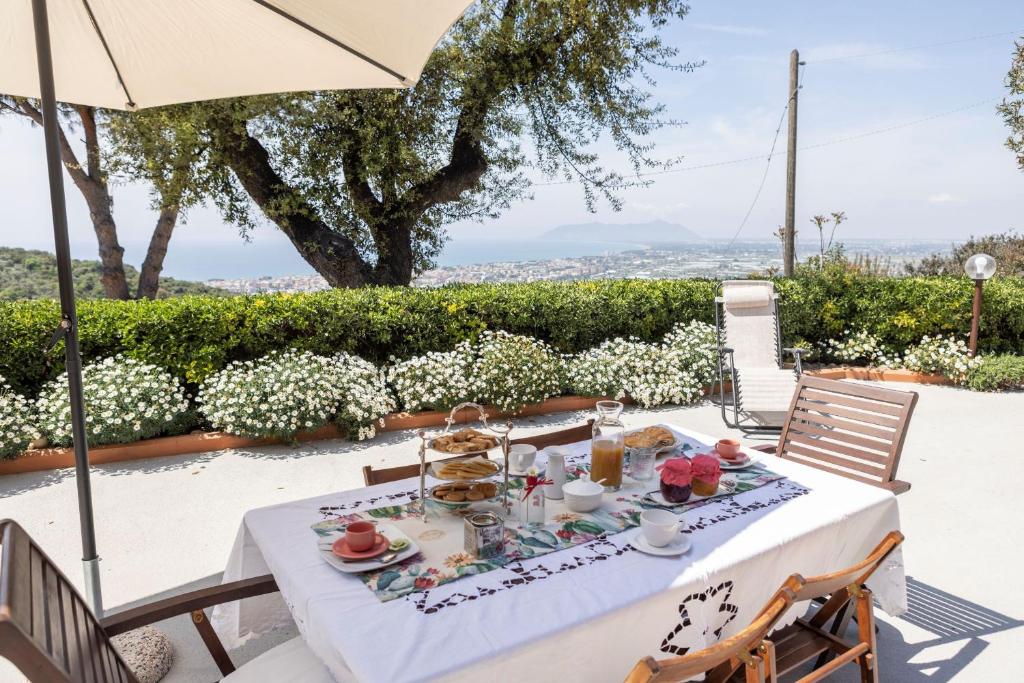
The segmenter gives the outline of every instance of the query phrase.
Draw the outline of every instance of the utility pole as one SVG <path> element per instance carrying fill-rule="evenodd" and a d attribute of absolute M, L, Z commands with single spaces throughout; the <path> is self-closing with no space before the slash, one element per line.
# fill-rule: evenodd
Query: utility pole
<path fill-rule="evenodd" d="M 790 54 L 790 67 L 788 113 L 787 177 L 783 256 L 783 274 L 787 277 L 793 276 L 795 268 L 795 201 L 796 179 L 797 125 L 799 52 L 795 48 Z"/>

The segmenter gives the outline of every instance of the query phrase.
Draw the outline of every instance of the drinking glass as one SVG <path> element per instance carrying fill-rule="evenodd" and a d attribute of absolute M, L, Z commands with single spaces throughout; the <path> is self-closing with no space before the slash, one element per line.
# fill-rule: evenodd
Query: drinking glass
<path fill-rule="evenodd" d="M 622 484 L 624 453 L 624 437 L 625 427 L 619 417 L 624 405 L 616 401 L 598 401 L 596 405 L 597 414 L 592 431 L 591 458 L 591 480 L 596 482 L 604 479 L 603 485 L 606 491 L 618 491 Z"/>
<path fill-rule="evenodd" d="M 646 448 L 639 447 L 630 449 L 629 462 L 629 476 L 633 479 L 639 481 L 646 481 L 652 479 L 654 474 L 654 467 L 657 451 L 655 448 Z"/>

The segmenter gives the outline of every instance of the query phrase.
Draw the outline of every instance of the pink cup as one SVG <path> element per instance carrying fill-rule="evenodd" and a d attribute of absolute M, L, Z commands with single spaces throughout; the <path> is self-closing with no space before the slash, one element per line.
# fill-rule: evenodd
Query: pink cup
<path fill-rule="evenodd" d="M 741 444 L 739 441 L 732 439 L 722 439 L 717 442 L 715 449 L 722 457 L 728 460 L 732 460 L 738 458 L 740 453 Z"/>
<path fill-rule="evenodd" d="M 376 537 L 376 529 L 374 525 L 366 521 L 360 521 L 349 524 L 346 530 L 345 537 L 349 549 L 355 552 L 362 552 L 370 549 L 374 544 Z"/>

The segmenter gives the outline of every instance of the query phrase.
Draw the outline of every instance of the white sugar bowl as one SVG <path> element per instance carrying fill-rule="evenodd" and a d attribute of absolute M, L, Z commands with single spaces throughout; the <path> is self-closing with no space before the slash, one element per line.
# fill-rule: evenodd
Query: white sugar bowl
<path fill-rule="evenodd" d="M 566 505 L 571 511 L 580 513 L 593 511 L 601 505 L 605 487 L 592 481 L 588 478 L 580 478 L 567 483 L 563 487 L 564 500 Z"/>

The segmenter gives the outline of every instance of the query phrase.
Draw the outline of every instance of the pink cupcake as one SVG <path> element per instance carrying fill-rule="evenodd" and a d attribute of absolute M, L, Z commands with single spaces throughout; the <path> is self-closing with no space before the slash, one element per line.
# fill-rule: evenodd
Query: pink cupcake
<path fill-rule="evenodd" d="M 718 459 L 709 455 L 702 454 L 694 456 L 691 462 L 692 482 L 693 494 L 706 497 L 716 495 L 721 475 L 721 469 Z"/>

